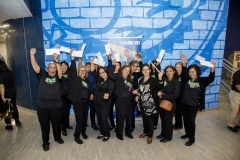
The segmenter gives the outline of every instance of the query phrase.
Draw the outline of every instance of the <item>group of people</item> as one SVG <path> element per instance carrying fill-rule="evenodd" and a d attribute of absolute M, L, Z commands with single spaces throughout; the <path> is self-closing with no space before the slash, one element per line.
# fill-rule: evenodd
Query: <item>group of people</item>
<path fill-rule="evenodd" d="M 100 133 L 96 139 L 101 139 L 105 142 L 109 140 L 110 136 L 110 130 L 115 128 L 116 136 L 119 140 L 123 140 L 124 124 L 126 121 L 125 132 L 125 136 L 133 140 L 132 133 L 135 127 L 135 118 L 134 113 L 136 108 L 139 108 L 142 113 L 144 110 L 144 103 L 147 101 L 153 105 L 155 110 L 155 114 L 148 116 L 142 114 L 143 124 L 143 132 L 138 138 L 143 138 L 147 136 L 147 143 L 151 145 L 154 130 L 158 124 L 159 114 L 161 121 L 161 133 L 157 138 L 163 143 L 171 141 L 173 133 L 173 129 L 182 129 L 184 123 L 185 135 L 181 136 L 182 140 L 188 138 L 187 146 L 191 146 L 195 141 L 195 120 L 199 106 L 204 106 L 205 88 L 214 80 L 215 74 L 214 67 L 211 69 L 208 77 L 200 77 L 201 69 L 198 65 L 192 64 L 187 69 L 187 59 L 185 55 L 181 55 L 182 62 L 178 62 L 175 66 L 167 66 L 164 71 L 160 71 L 160 63 L 152 60 L 151 65 L 141 63 L 141 59 L 139 57 L 128 65 L 121 66 L 121 63 L 111 59 L 111 55 L 107 56 L 109 60 L 107 68 L 99 66 L 92 60 L 83 66 L 81 57 L 79 60 L 78 69 L 74 58 L 71 53 L 71 65 L 69 68 L 67 62 L 59 62 L 57 54 L 54 54 L 54 61 L 49 63 L 47 72 L 40 68 L 35 58 L 36 48 L 30 49 L 32 67 L 37 74 L 40 81 L 37 105 L 37 112 L 42 132 L 43 146 L 44 151 L 49 150 L 49 143 L 50 121 L 53 129 L 54 140 L 60 144 L 64 143 L 60 135 L 68 135 L 66 130 L 69 125 L 69 109 L 71 104 L 73 104 L 76 122 L 74 137 L 76 143 L 83 144 L 80 134 L 85 139 L 87 139 L 86 129 L 88 116 L 88 106 L 93 104 L 96 114 Z M 169 100 L 173 106 L 170 111 L 160 108 L 159 105 L 162 100 Z M 113 117 L 113 105 L 116 109 L 116 126 Z M 172 123 L 174 114 L 176 115 L 175 124 Z M 215 66 L 214 62 L 211 63 Z"/>

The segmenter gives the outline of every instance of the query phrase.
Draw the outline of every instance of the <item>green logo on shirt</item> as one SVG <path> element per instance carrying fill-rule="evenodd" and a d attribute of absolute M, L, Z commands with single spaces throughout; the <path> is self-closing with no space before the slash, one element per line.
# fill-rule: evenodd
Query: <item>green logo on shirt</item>
<path fill-rule="evenodd" d="M 143 92 L 144 86 L 145 85 L 140 85 L 139 88 L 141 92 Z"/>
<path fill-rule="evenodd" d="M 167 84 L 167 81 L 164 81 L 164 88 Z"/>
<path fill-rule="evenodd" d="M 56 78 L 55 77 L 53 78 L 47 78 L 46 77 L 45 82 L 49 84 L 54 84 L 56 82 Z"/>
<path fill-rule="evenodd" d="M 63 74 L 63 76 L 66 80 L 68 78 L 68 74 Z"/>
<path fill-rule="evenodd" d="M 190 88 L 199 88 L 200 86 L 199 82 L 193 82 L 190 80 L 189 79 L 188 83 L 190 86 Z"/>
<path fill-rule="evenodd" d="M 87 88 L 88 86 L 88 84 L 84 81 L 82 81 L 82 86 Z"/>
<path fill-rule="evenodd" d="M 131 79 L 134 80 L 134 76 L 131 76 Z"/>

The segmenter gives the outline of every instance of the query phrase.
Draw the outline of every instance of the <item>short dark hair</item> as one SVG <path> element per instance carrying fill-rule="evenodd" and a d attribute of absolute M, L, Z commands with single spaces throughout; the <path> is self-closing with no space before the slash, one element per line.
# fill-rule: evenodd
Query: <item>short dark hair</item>
<path fill-rule="evenodd" d="M 190 69 L 194 68 L 196 70 L 198 78 L 200 76 L 201 72 L 201 70 L 199 66 L 195 64 L 193 64 L 189 66 L 187 71 L 189 72 Z"/>
<path fill-rule="evenodd" d="M 174 75 L 175 79 L 178 75 L 177 72 L 174 66 L 170 65 L 168 65 L 164 70 L 164 71 L 166 75 L 166 71 L 169 67 L 170 68 L 175 72 Z"/>

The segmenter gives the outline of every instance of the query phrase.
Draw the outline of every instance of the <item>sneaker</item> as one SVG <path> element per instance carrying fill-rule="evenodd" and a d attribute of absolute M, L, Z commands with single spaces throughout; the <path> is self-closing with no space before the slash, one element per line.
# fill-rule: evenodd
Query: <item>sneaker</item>
<path fill-rule="evenodd" d="M 79 144 L 83 144 L 83 141 L 79 138 L 74 138 L 75 142 L 77 142 Z"/>
<path fill-rule="evenodd" d="M 12 125 L 8 125 L 4 128 L 7 130 L 12 131 L 13 129 Z"/>
<path fill-rule="evenodd" d="M 16 126 L 20 127 L 22 124 L 19 120 L 15 120 L 15 122 Z"/>
<path fill-rule="evenodd" d="M 84 139 L 87 139 L 88 137 L 85 132 L 82 132 L 82 135 Z"/>
<path fill-rule="evenodd" d="M 99 127 L 95 124 L 97 123 L 94 123 L 91 125 L 94 130 L 99 130 Z"/>
<path fill-rule="evenodd" d="M 43 150 L 46 151 L 50 150 L 49 149 L 49 145 L 44 145 L 43 143 L 42 147 L 43 145 Z"/>

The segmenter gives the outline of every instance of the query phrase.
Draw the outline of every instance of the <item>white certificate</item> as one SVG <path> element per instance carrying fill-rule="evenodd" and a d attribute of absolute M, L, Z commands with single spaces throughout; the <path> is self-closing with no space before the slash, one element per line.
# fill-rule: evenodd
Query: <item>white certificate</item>
<path fill-rule="evenodd" d="M 115 52 L 114 56 L 113 60 L 114 59 L 118 62 L 120 62 L 120 53 L 119 52 Z"/>
<path fill-rule="evenodd" d="M 72 52 L 72 56 L 75 57 L 82 57 L 83 53 L 83 51 L 82 50 L 78 51 L 73 50 L 75 51 Z"/>
<path fill-rule="evenodd" d="M 111 50 L 109 44 L 107 44 L 105 45 L 106 55 L 107 55 L 111 54 Z"/>
<path fill-rule="evenodd" d="M 60 50 L 55 48 L 51 49 L 45 49 L 46 56 L 47 55 L 53 55 L 55 53 L 59 55 L 60 54 Z"/>
<path fill-rule="evenodd" d="M 86 46 L 86 44 L 83 44 L 81 47 L 81 49 L 83 52 Z"/>
<path fill-rule="evenodd" d="M 211 62 L 200 60 L 200 64 L 204 66 L 208 66 L 209 67 L 214 68 L 213 64 Z"/>
<path fill-rule="evenodd" d="M 97 64 L 98 66 L 99 62 L 98 64 L 98 59 L 94 58 L 93 60 L 93 64 Z"/>
<path fill-rule="evenodd" d="M 201 61 L 199 60 L 205 61 L 205 58 L 198 55 L 196 55 L 195 60 Z"/>
<path fill-rule="evenodd" d="M 161 49 L 157 59 L 156 60 L 156 61 L 161 62 L 163 57 L 165 53 L 165 50 Z"/>
<path fill-rule="evenodd" d="M 98 60 L 100 61 L 104 61 L 104 60 L 100 52 L 99 51 L 96 55 Z"/>
<path fill-rule="evenodd" d="M 70 48 L 64 47 L 65 46 L 61 46 L 60 49 L 60 51 L 70 53 Z"/>

